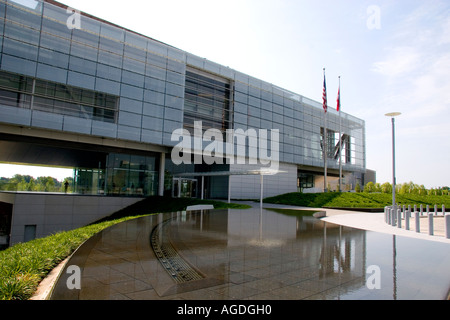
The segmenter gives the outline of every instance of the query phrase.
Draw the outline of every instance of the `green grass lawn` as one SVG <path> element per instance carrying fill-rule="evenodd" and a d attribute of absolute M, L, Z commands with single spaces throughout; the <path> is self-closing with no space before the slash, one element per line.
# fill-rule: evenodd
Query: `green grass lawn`
<path fill-rule="evenodd" d="M 289 193 L 264 199 L 264 202 L 309 207 L 325 207 L 348 208 L 384 208 L 384 207 L 392 204 L 392 195 L 383 193 L 339 193 L 335 192 L 327 193 L 321 193 L 305 194 L 296 192 L 294 193 Z M 423 204 L 424 208 L 428 204 L 434 211 L 433 207 L 436 203 L 440 209 L 442 204 L 444 204 L 446 208 L 450 208 L 450 196 L 426 196 L 407 194 L 397 194 L 396 199 L 397 203 L 401 205 L 418 205 Z"/>
<path fill-rule="evenodd" d="M 142 216 L 162 212 L 183 211 L 188 205 L 205 204 L 213 204 L 216 209 L 225 208 L 245 209 L 251 206 L 215 201 L 191 199 L 175 199 L 163 197 L 150 197 L 95 223 L 75 230 L 57 233 L 53 235 L 24 243 L 17 244 L 0 252 L 0 300 L 25 300 L 30 298 L 36 290 L 40 282 L 47 274 L 85 241 L 97 233 L 115 224 Z"/>

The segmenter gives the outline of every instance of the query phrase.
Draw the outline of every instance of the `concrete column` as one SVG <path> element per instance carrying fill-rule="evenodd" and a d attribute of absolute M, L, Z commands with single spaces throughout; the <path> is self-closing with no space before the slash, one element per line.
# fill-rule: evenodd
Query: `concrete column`
<path fill-rule="evenodd" d="M 423 204 L 420 204 L 420 214 L 422 217 L 423 213 Z"/>
<path fill-rule="evenodd" d="M 160 157 L 159 170 L 159 177 L 158 190 L 158 194 L 159 196 L 163 196 L 164 194 L 164 181 L 165 163 L 165 153 L 161 153 Z"/>
<path fill-rule="evenodd" d="M 445 206 L 446 205 L 442 204 L 442 213 L 445 217 Z"/>
<path fill-rule="evenodd" d="M 263 177 L 264 177 L 261 173 L 260 178 L 260 208 L 264 207 L 263 206 L 263 184 L 264 180 Z"/>
<path fill-rule="evenodd" d="M 395 209 L 391 209 L 391 225 L 394 226 L 396 225 L 396 213 Z"/>
<path fill-rule="evenodd" d="M 228 203 L 231 203 L 231 175 L 229 175 L 228 178 Z"/>
<path fill-rule="evenodd" d="M 434 207 L 434 213 L 437 217 L 438 213 L 437 204 L 435 204 Z"/>
<path fill-rule="evenodd" d="M 401 209 L 398 209 L 397 212 L 397 227 L 400 228 L 401 228 L 401 222 L 402 218 Z"/>
<path fill-rule="evenodd" d="M 201 200 L 205 199 L 204 198 L 204 177 L 202 174 L 201 179 Z"/>
<path fill-rule="evenodd" d="M 417 233 L 420 233 L 420 217 L 419 212 L 416 211 L 414 214 L 415 214 L 415 229 Z"/>

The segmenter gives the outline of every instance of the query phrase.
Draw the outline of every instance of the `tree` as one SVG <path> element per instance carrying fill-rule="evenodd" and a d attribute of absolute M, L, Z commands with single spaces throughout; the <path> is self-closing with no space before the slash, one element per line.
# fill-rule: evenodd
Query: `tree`
<path fill-rule="evenodd" d="M 381 192 L 389 194 L 392 193 L 392 185 L 388 182 L 386 182 L 381 185 Z"/>
<path fill-rule="evenodd" d="M 375 188 L 374 183 L 371 181 L 367 183 L 364 187 L 364 192 L 369 193 L 370 193 L 374 192 Z"/>
<path fill-rule="evenodd" d="M 57 180 L 51 177 L 47 176 L 48 177 L 39 177 L 36 179 L 36 183 L 37 187 L 36 186 L 37 191 L 52 192 L 56 191 L 56 188 L 55 187 L 57 183 Z"/>
<path fill-rule="evenodd" d="M 374 192 L 380 193 L 382 192 L 380 183 L 375 183 L 374 188 Z"/>
<path fill-rule="evenodd" d="M 361 192 L 361 188 L 359 183 L 357 183 L 355 187 L 355 192 L 360 193 Z"/>
<path fill-rule="evenodd" d="M 419 189 L 418 194 L 421 195 L 426 195 L 427 193 L 427 191 L 424 185 L 423 184 L 419 186 Z"/>

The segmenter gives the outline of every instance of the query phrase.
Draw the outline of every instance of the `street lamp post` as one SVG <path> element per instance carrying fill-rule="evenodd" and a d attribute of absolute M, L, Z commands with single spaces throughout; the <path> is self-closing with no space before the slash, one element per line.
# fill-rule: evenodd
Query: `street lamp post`
<path fill-rule="evenodd" d="M 395 215 L 396 213 L 396 205 L 395 188 L 396 184 L 395 167 L 395 117 L 401 115 L 401 113 L 399 112 L 393 112 L 385 114 L 385 116 L 391 117 L 392 125 L 392 165 L 393 171 L 392 169 L 393 175 L 392 196 L 392 204 L 394 212 Z"/>

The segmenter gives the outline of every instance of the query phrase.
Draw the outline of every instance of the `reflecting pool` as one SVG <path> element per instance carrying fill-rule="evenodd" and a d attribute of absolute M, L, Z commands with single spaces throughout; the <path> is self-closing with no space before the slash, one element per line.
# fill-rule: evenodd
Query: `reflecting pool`
<path fill-rule="evenodd" d="M 235 210 L 227 209 L 167 213 L 143 217 L 122 223 L 107 229 L 88 240 L 75 253 L 68 262 L 53 290 L 51 299 L 165 299 L 218 300 L 255 299 L 259 300 L 332 299 L 448 299 L 450 284 L 450 244 L 402 237 L 345 227 L 325 222 L 313 217 L 310 212 L 262 209 Z M 79 267 L 82 276 L 77 279 L 73 268 L 66 270 L 71 266 Z M 80 289 L 72 287 L 79 279 Z"/>

